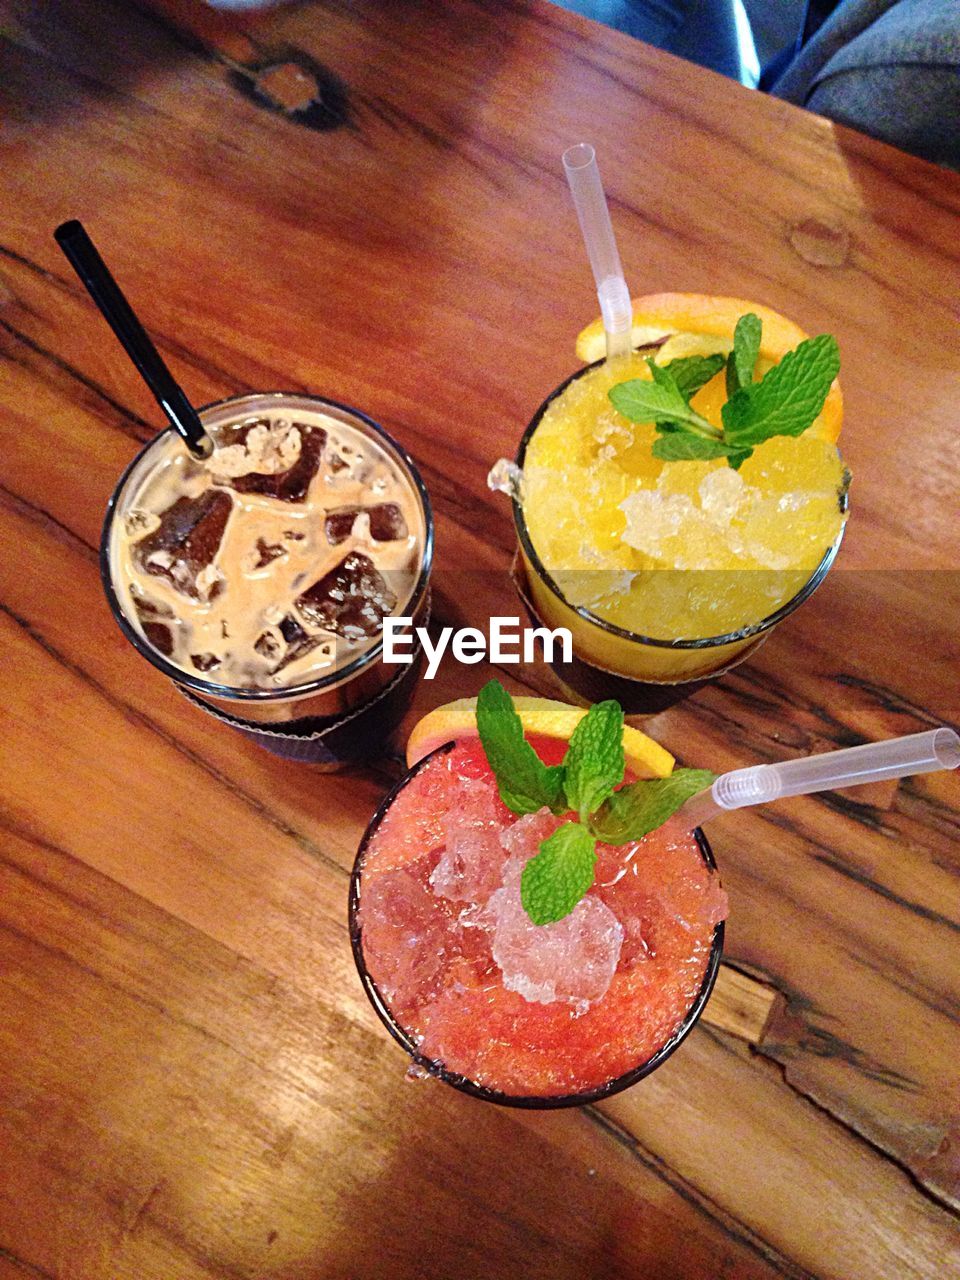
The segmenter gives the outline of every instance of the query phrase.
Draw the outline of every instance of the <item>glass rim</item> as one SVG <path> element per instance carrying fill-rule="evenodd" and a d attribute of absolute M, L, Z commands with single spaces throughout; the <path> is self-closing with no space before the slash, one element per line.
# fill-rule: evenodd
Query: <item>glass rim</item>
<path fill-rule="evenodd" d="M 679 1047 L 699 1019 L 715 984 L 722 955 L 725 930 L 722 919 L 714 927 L 713 938 L 705 972 L 696 996 L 673 1035 L 647 1060 L 599 1086 L 569 1094 L 545 1095 L 511 1094 L 479 1084 L 468 1077 L 448 1069 L 441 1063 L 422 1054 L 411 1036 L 395 1017 L 367 967 L 362 948 L 362 928 L 358 919 L 361 896 L 361 884 L 367 847 L 394 800 L 417 773 L 436 757 L 453 749 L 457 743 L 451 741 L 436 748 L 407 770 L 386 795 L 366 827 L 351 871 L 348 905 L 348 930 L 355 963 L 362 986 L 376 1013 L 392 1037 L 408 1054 L 415 1066 L 461 1092 L 484 1101 L 507 1107 L 543 1110 L 588 1105 L 617 1094 L 637 1083 L 656 1069 Z M 718 870 L 712 850 L 699 826 L 693 833 L 704 862 L 713 871 Z"/>
<path fill-rule="evenodd" d="M 331 690 L 348 681 L 379 659 L 383 648 L 382 634 L 375 644 L 354 658 L 345 666 L 311 680 L 277 689 L 246 688 L 220 684 L 192 674 L 177 666 L 152 646 L 127 617 L 113 583 L 110 567 L 110 549 L 111 533 L 119 499 L 132 473 L 149 452 L 174 433 L 173 427 L 166 427 L 146 443 L 124 469 L 108 501 L 101 533 L 99 556 L 100 578 L 111 610 L 123 634 L 144 658 L 170 679 L 198 694 L 230 701 L 258 703 L 292 701 L 311 694 Z M 376 421 L 358 409 L 326 397 L 298 391 L 269 391 L 265 392 L 247 392 L 208 403 L 196 409 L 200 415 L 222 408 L 240 406 L 247 402 L 302 400 L 349 415 L 363 423 L 402 465 L 420 502 L 424 521 L 424 536 L 420 569 L 406 604 L 414 615 L 426 592 L 432 565 L 434 538 L 434 520 L 429 495 L 416 464 L 403 447 Z"/>
<path fill-rule="evenodd" d="M 630 642 L 663 649 L 692 651 L 709 649 L 751 638 L 769 631 L 808 599 L 825 578 L 837 555 L 845 532 L 846 520 L 842 522 L 836 538 L 798 592 L 776 610 L 759 621 L 717 636 L 685 639 L 664 639 L 633 632 L 601 617 L 584 606 L 569 601 L 551 574 L 545 567 L 530 538 L 521 503 L 511 495 L 515 527 L 522 550 L 543 583 L 559 601 L 585 621 L 607 633 Z M 543 401 L 521 437 L 514 465 L 522 470 L 527 448 L 546 411 L 552 403 L 571 383 L 603 364 L 605 360 L 598 360 L 579 369 L 562 381 Z M 847 481 L 839 492 L 838 499 L 841 514 L 846 515 L 849 506 Z"/>

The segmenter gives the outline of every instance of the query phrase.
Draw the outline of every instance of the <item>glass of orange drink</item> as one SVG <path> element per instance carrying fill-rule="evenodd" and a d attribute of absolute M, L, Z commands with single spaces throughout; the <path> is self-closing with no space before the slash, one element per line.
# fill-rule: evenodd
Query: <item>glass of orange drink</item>
<path fill-rule="evenodd" d="M 633 300 L 632 355 L 604 361 L 604 332 L 599 319 L 578 336 L 577 354 L 588 363 L 551 393 L 535 415 L 520 441 L 511 495 L 519 548 L 516 579 L 530 611 L 542 623 L 571 630 L 575 660 L 554 667 L 567 686 L 591 699 L 615 695 L 627 712 L 656 711 L 741 661 L 820 584 L 837 554 L 846 520 L 849 477 L 837 448 L 843 409 L 840 385 L 835 379 L 815 420 L 799 436 L 777 435 L 760 443 L 737 470 L 724 459 L 664 461 L 654 455 L 655 424 L 631 421 L 615 408 L 607 393 L 620 382 L 652 378 L 648 360 L 662 367 L 689 356 L 726 356 L 732 349 L 738 319 L 751 312 L 763 323 L 755 376 L 758 380 L 808 337 L 797 325 L 768 308 L 740 299 L 668 292 Z M 719 428 L 728 389 L 723 368 L 692 396 L 690 407 Z"/>

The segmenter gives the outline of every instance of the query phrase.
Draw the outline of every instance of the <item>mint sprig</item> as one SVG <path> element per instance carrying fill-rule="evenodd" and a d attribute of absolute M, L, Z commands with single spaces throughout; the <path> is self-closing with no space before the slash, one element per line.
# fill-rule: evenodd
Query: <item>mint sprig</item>
<path fill-rule="evenodd" d="M 614 792 L 590 820 L 589 827 L 592 834 L 604 843 L 616 845 L 635 841 L 662 825 L 689 798 L 712 785 L 715 775 L 707 770 L 680 768 L 663 779 L 638 780 Z"/>
<path fill-rule="evenodd" d="M 820 413 L 840 364 L 837 342 L 830 334 L 803 341 L 758 381 L 753 380 L 762 337 L 762 321 L 752 312 L 737 320 L 733 349 L 728 357 L 684 357 L 662 366 L 648 359 L 652 382 L 637 378 L 613 386 L 607 394 L 616 409 L 633 422 L 653 422 L 657 433 L 652 455 L 665 461 L 726 459 L 737 470 L 759 444 L 776 435 L 797 436 L 810 427 Z M 721 409 L 723 427 L 720 431 L 691 407 L 690 400 L 725 364 L 728 399 Z"/>
<path fill-rule="evenodd" d="M 762 321 L 753 313 L 748 313 L 740 317 L 735 328 L 733 349 L 727 359 L 726 366 L 726 386 L 728 398 L 732 398 L 740 389 L 749 387 L 754 382 L 755 366 L 759 355 L 762 333 Z"/>
<path fill-rule="evenodd" d="M 596 859 L 595 840 L 586 828 L 577 822 L 570 822 L 560 827 L 541 843 L 539 852 L 526 863 L 521 878 L 521 903 L 535 926 L 553 923 L 567 916 L 593 885 Z"/>
<path fill-rule="evenodd" d="M 671 360 L 663 367 L 673 379 L 683 396 L 688 400 L 712 379 L 724 366 L 726 362 L 722 353 L 709 356 L 697 356 L 681 357 Z"/>
<path fill-rule="evenodd" d="M 839 371 L 839 355 L 836 340 L 830 335 L 821 335 L 803 342 L 767 372 L 761 381 L 743 387 L 721 408 L 725 440 L 740 446 L 753 446 L 777 435 L 798 436 L 809 427 L 821 411 L 831 384 Z"/>
<path fill-rule="evenodd" d="M 524 737 L 522 724 L 510 696 L 499 681 L 491 680 L 478 695 L 476 715 L 479 735 L 489 764 L 497 781 L 499 794 L 504 804 L 517 815 L 533 813 L 546 806 L 556 813 L 566 812 L 563 788 L 563 766 L 546 767 Z"/>
<path fill-rule="evenodd" d="M 608 397 L 619 412 L 634 422 L 655 422 L 658 430 L 681 430 L 708 440 L 720 439 L 721 433 L 707 420 L 689 406 L 689 397 L 683 393 L 667 366 L 659 366 L 649 357 L 646 362 L 651 372 L 651 381 L 636 379 L 617 384 L 609 390 Z"/>
<path fill-rule="evenodd" d="M 654 456 L 667 461 L 690 460 L 709 460 L 725 457 L 736 470 L 751 452 L 726 443 L 719 439 L 715 441 L 705 440 L 682 431 L 676 432 L 671 430 L 669 434 L 661 435 L 654 443 L 652 451 Z"/>
<path fill-rule="evenodd" d="M 524 867 L 521 877 L 521 902 L 534 925 L 553 923 L 569 914 L 593 884 L 597 841 L 615 845 L 633 842 L 662 824 L 690 796 L 711 784 L 714 775 L 702 770 L 678 770 L 665 779 L 637 781 L 619 789 L 624 774 L 623 711 L 613 699 L 591 707 L 574 729 L 562 764 L 546 767 L 523 736 L 522 724 L 510 696 L 497 679 L 489 681 L 477 699 L 477 723 L 481 742 L 504 804 L 518 815 L 534 813 L 545 807 L 558 815 L 573 811 L 579 819 L 566 822 L 541 843 L 539 851 Z"/>
<path fill-rule="evenodd" d="M 573 731 L 563 765 L 564 770 L 563 787 L 569 806 L 584 821 L 608 798 L 623 779 L 625 764 L 622 737 L 624 714 L 618 703 L 611 700 L 592 706 Z"/>

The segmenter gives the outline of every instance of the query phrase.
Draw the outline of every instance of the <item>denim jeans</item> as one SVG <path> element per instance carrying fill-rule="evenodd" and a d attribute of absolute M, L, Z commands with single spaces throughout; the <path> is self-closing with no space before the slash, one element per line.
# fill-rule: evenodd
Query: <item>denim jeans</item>
<path fill-rule="evenodd" d="M 771 93 L 935 162 L 960 169 L 960 0 L 844 0 L 772 85 Z"/>
<path fill-rule="evenodd" d="M 644 41 L 737 79 L 744 74 L 736 25 L 734 0 L 553 0 L 560 6 L 616 28 Z"/>

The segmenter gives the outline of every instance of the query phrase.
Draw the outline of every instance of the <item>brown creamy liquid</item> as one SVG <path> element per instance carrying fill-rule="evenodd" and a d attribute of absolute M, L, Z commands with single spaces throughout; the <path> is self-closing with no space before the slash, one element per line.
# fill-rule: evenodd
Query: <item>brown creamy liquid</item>
<path fill-rule="evenodd" d="M 156 650 L 185 672 L 231 688 L 283 689 L 332 673 L 378 642 L 384 616 L 404 613 L 421 568 L 425 531 L 421 505 L 409 477 L 378 441 L 334 417 L 296 405 L 209 428 L 218 448 L 211 459 L 199 463 L 170 435 L 151 449 L 148 465 L 128 482 L 113 523 L 110 552 L 112 578 L 124 613 Z"/>

